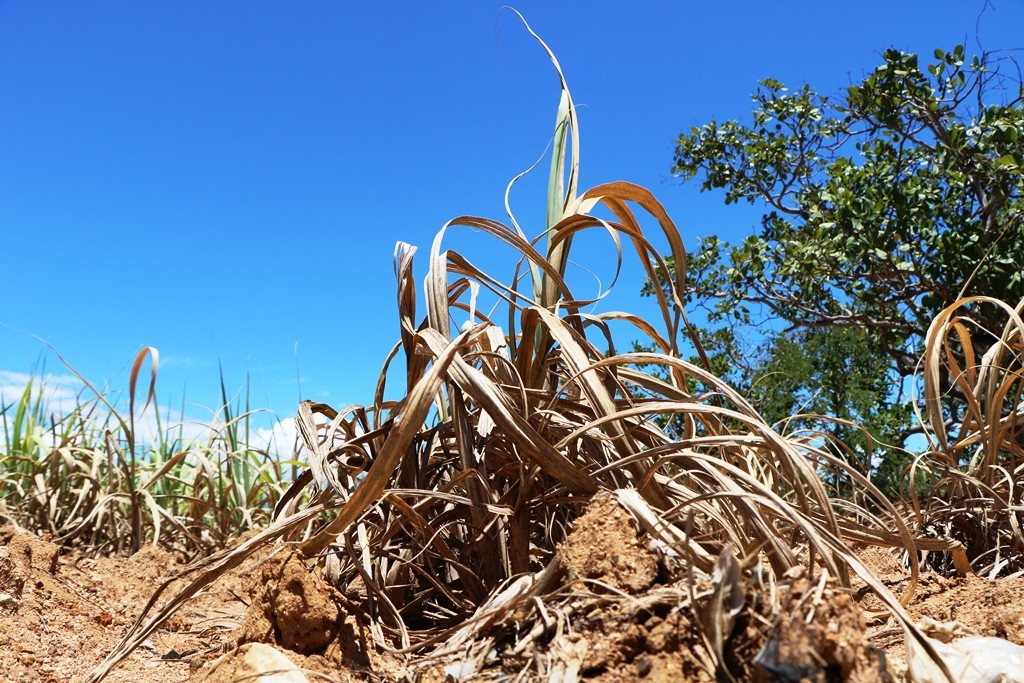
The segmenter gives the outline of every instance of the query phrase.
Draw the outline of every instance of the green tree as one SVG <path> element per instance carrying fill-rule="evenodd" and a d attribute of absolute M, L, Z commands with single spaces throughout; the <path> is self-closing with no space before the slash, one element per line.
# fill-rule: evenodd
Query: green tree
<path fill-rule="evenodd" d="M 790 378 L 772 390 L 790 397 L 773 399 L 780 414 L 793 409 L 816 382 L 829 399 L 810 407 L 836 417 L 849 416 L 899 442 L 912 432 L 910 416 L 898 406 L 898 394 L 906 378 L 914 373 L 924 336 L 934 315 L 962 296 L 986 294 L 1014 302 L 1024 295 L 1024 229 L 1021 222 L 1024 155 L 1024 112 L 1020 79 L 1006 76 L 1006 63 L 989 54 L 966 61 L 962 45 L 949 52 L 935 50 L 935 61 L 922 69 L 917 56 L 889 49 L 877 69 L 836 99 L 821 96 L 806 85 L 792 92 L 775 80 L 764 80 L 754 94 L 752 123 L 713 121 L 678 137 L 673 172 L 686 182 L 698 178 L 704 191 L 724 191 L 726 204 L 745 202 L 764 207 L 757 233 L 735 245 L 712 236 L 702 239 L 688 266 L 688 300 L 707 309 L 710 326 L 722 326 L 712 337 L 729 342 L 711 346 L 735 367 L 745 367 L 740 357 L 751 350 L 735 343 L 740 330 L 772 329 L 739 379 L 741 387 L 755 390 L 760 377 L 768 386 L 782 376 L 772 368 L 786 366 Z M 977 305 L 970 312 L 982 326 L 999 331 L 998 311 Z M 961 413 L 954 400 L 948 421 L 957 423 Z"/>
<path fill-rule="evenodd" d="M 814 328 L 764 334 L 757 342 L 744 341 L 732 325 L 702 331 L 704 348 L 714 374 L 735 386 L 765 419 L 787 433 L 799 432 L 816 440 L 835 456 L 866 472 L 874 470 L 876 484 L 889 493 L 895 492 L 900 473 L 908 457 L 891 447 L 912 417 L 912 410 L 895 395 L 891 395 L 892 377 L 889 359 L 875 353 L 859 331 L 849 328 Z M 826 467 L 821 473 L 840 489 L 848 489 L 851 482 L 838 478 Z M 698 394 L 714 389 L 695 384 L 689 388 Z M 663 424 L 669 430 L 681 431 L 682 424 Z"/>

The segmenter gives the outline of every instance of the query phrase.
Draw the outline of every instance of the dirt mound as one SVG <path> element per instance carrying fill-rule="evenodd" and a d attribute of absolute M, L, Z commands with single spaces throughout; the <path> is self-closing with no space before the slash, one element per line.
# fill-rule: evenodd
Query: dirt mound
<path fill-rule="evenodd" d="M 289 659 L 305 669 L 360 680 L 371 674 L 394 670 L 394 665 L 390 659 L 372 651 L 363 626 L 342 608 L 345 601 L 338 591 L 325 581 L 319 568 L 310 565 L 295 551 L 288 549 L 271 558 L 257 570 L 249 585 L 250 603 L 243 622 L 237 633 L 237 643 L 241 649 L 250 643 L 269 644 L 281 650 Z"/>
<path fill-rule="evenodd" d="M 598 493 L 575 523 L 573 530 L 559 548 L 559 561 L 565 571 L 575 598 L 563 609 L 573 617 L 573 632 L 555 636 L 547 647 L 576 664 L 579 674 L 589 680 L 607 682 L 643 679 L 652 682 L 700 680 L 701 668 L 693 653 L 701 640 L 692 627 L 691 614 L 675 608 L 687 598 L 686 589 L 659 575 L 662 569 L 658 555 L 639 538 L 632 518 L 610 493 Z"/>
<path fill-rule="evenodd" d="M 322 653 L 336 636 L 342 620 L 333 589 L 315 572 L 310 570 L 296 552 L 288 550 L 267 562 L 260 571 L 256 591 L 241 630 L 240 642 L 276 643 L 301 654 Z"/>
<path fill-rule="evenodd" d="M 849 592 L 823 584 L 812 584 L 804 579 L 798 579 L 783 591 L 778 618 L 770 636 L 754 662 L 780 681 L 819 683 L 842 681 L 850 683 L 888 683 L 892 678 L 887 666 L 885 653 L 870 644 L 860 608 Z"/>
<path fill-rule="evenodd" d="M 848 592 L 834 589 L 830 583 L 814 586 L 798 574 L 775 587 L 745 579 L 732 558 L 720 559 L 720 566 L 733 568 L 711 579 L 676 576 L 638 536 L 632 518 L 610 494 L 597 494 L 559 551 L 561 560 L 574 584 L 586 589 L 569 608 L 575 615 L 573 634 L 551 642 L 554 651 L 573 653 L 583 679 L 602 682 L 631 681 L 714 683 L 718 675 L 727 670 L 736 680 L 767 680 L 819 682 L 882 683 L 889 680 L 883 653 L 870 646 L 859 607 Z"/>
<path fill-rule="evenodd" d="M 566 570 L 571 580 L 589 580 L 636 595 L 654 584 L 659 571 L 659 558 L 639 539 L 631 516 L 615 500 L 611 494 L 603 492 L 596 495 L 582 516 L 576 521 L 574 529 L 559 549 L 559 561 Z"/>
<path fill-rule="evenodd" d="M 962 626 L 965 634 L 996 637 L 1024 646 L 1024 602 L 1020 599 L 1024 591 L 1024 577 L 1014 577 L 992 581 L 976 576 L 946 578 L 933 574 L 927 574 L 922 577 L 916 598 L 908 610 L 915 619 L 926 617 L 942 622 L 956 622 Z"/>

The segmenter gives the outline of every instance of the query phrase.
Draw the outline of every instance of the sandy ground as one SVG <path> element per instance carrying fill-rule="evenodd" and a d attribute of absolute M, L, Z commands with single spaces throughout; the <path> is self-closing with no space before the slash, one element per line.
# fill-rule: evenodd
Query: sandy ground
<path fill-rule="evenodd" d="M 441 666 L 422 667 L 374 652 L 360 624 L 344 613 L 345 598 L 287 552 L 268 560 L 266 552 L 253 557 L 188 603 L 105 679 L 114 682 L 140 681 L 225 683 L 231 678 L 210 674 L 209 663 L 242 641 L 269 641 L 302 668 L 341 680 L 445 680 Z M 102 660 L 132 624 L 159 584 L 182 568 L 177 557 L 149 546 L 132 557 L 90 558 L 74 553 L 62 554 L 48 541 L 0 528 L 0 681 L 78 682 Z M 694 612 L 672 608 L 679 594 L 656 557 L 639 541 L 626 513 L 606 497 L 593 503 L 559 553 L 570 575 L 589 587 L 606 586 L 613 600 L 584 590 L 573 612 L 572 626 L 537 642 L 533 654 L 546 648 L 573 653 L 581 679 L 597 681 L 712 681 L 701 658 Z M 779 628 L 769 629 L 747 591 L 747 603 L 721 655 L 748 680 L 774 680 L 752 664 L 770 631 L 771 662 L 812 662 L 808 680 L 866 681 L 902 680 L 903 634 L 875 614 L 881 603 L 865 591 L 825 590 L 825 600 L 809 600 L 822 589 L 797 578 L 780 588 L 784 620 Z M 959 622 L 967 632 L 1000 637 L 1024 646 L 1024 577 L 991 582 L 975 576 L 956 580 L 925 573 L 908 609 L 914 617 Z M 859 555 L 897 595 L 907 585 L 907 573 L 892 552 L 867 547 Z M 489 677 L 529 670 L 529 661 L 509 657 L 492 666 Z"/>

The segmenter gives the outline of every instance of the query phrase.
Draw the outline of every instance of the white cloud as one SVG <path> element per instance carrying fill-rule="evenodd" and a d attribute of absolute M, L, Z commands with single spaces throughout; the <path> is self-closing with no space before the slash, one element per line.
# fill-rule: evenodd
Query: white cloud
<path fill-rule="evenodd" d="M 286 460 L 294 458 L 297 444 L 297 428 L 293 417 L 275 422 L 270 428 L 258 428 L 251 435 L 252 446 L 265 450 L 279 460 Z"/>
<path fill-rule="evenodd" d="M 179 410 L 174 410 L 164 406 L 159 406 L 159 421 L 156 410 L 150 406 L 143 412 L 137 407 L 135 422 L 136 442 L 154 445 L 179 439 L 183 442 L 179 447 L 183 447 L 190 443 L 209 441 L 211 425 L 195 420 L 185 419 Z"/>
<path fill-rule="evenodd" d="M 180 411 L 161 406 L 159 423 L 152 407 L 137 415 L 135 426 L 138 443 L 156 444 L 162 442 L 179 441 L 178 448 L 184 448 L 216 442 L 221 448 L 227 439 L 227 427 L 219 413 L 204 420 L 182 415 Z M 253 449 L 265 451 L 279 460 L 294 459 L 297 431 L 293 417 L 280 420 L 275 419 L 269 427 L 257 426 L 263 415 L 257 410 L 249 419 L 248 446 Z M 239 438 L 245 438 L 244 429 L 239 428 Z"/>
<path fill-rule="evenodd" d="M 48 409 L 64 414 L 73 410 L 79 402 L 84 385 L 73 375 L 35 375 L 0 369 L 0 406 L 11 406 L 17 404 L 22 398 L 30 382 L 32 383 L 33 399 L 41 394 L 44 403 Z"/>
<path fill-rule="evenodd" d="M 5 431 L 11 431 L 17 403 L 22 399 L 28 386 L 32 384 L 32 401 L 41 398 L 45 415 L 61 417 L 85 406 L 98 432 L 105 426 L 116 429 L 117 423 L 103 404 L 92 406 L 96 399 L 80 380 L 71 375 L 34 375 L 0 369 L 0 406 L 7 406 L 8 410 L 0 418 L 0 452 L 6 452 Z M 218 412 L 210 410 L 207 419 L 196 418 L 164 405 L 157 406 L 149 405 L 144 412 L 141 405 L 136 405 L 135 442 L 140 445 L 174 444 L 176 450 L 225 440 L 226 427 Z M 295 457 L 296 429 L 293 418 L 272 421 L 264 419 L 262 413 L 256 412 L 250 417 L 249 446 L 255 449 L 264 450 L 282 461 Z M 36 425 L 32 435 L 43 448 L 53 448 L 55 437 L 45 431 L 46 425 Z M 126 406 L 114 404 L 122 419 L 128 419 Z M 271 422 L 270 426 L 256 426 L 266 422 Z"/>

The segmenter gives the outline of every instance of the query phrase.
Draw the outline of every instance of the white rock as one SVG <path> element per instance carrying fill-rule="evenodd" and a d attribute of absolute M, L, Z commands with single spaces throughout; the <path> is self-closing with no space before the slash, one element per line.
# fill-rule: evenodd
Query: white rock
<path fill-rule="evenodd" d="M 247 643 L 218 659 L 201 681 L 215 681 L 240 679 L 257 683 L 309 683 L 308 679 L 297 666 L 290 661 L 283 653 L 271 646 L 261 643 Z"/>
<path fill-rule="evenodd" d="M 974 636 L 969 636 L 946 643 L 929 638 L 930 642 L 945 663 L 956 683 L 1024 683 L 1024 648 L 1001 638 Z M 948 683 L 948 680 L 919 644 L 912 638 L 908 637 L 908 680 L 912 683 Z"/>

